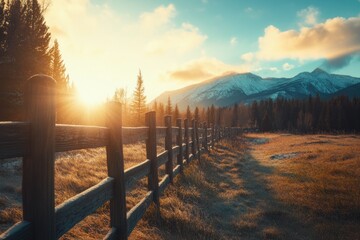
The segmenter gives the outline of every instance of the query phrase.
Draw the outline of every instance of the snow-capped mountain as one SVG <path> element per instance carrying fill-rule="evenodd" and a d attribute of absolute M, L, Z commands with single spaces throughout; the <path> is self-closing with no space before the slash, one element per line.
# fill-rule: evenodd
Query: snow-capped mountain
<path fill-rule="evenodd" d="M 191 107 L 200 106 L 207 107 L 213 104 L 216 106 L 228 106 L 238 102 L 248 103 L 257 100 L 280 97 L 289 98 L 301 98 L 318 94 L 324 97 L 334 95 L 338 92 L 343 91 L 346 96 L 346 89 L 351 89 L 352 85 L 360 84 L 360 78 L 342 75 L 330 74 L 318 68 L 311 72 L 304 72 L 299 74 L 292 78 L 263 78 L 251 73 L 244 73 L 240 74 L 234 73 L 212 79 L 177 90 L 165 92 L 155 99 L 158 102 L 166 103 L 169 96 L 173 104 L 177 104 L 181 110 L 185 109 L 188 104 Z M 357 94 L 360 96 L 360 92 Z"/>

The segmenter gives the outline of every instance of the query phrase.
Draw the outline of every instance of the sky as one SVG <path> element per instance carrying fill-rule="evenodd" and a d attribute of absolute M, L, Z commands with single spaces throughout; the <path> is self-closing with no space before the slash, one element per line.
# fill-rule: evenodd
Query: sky
<path fill-rule="evenodd" d="M 263 77 L 291 77 L 303 71 L 311 71 L 318 67 L 332 73 L 350 75 L 360 78 L 360 0 L 293 0 L 176 0 L 172 1 L 160 0 L 53 0 L 44 15 L 53 38 L 58 40 L 68 74 L 84 98 L 95 101 L 111 96 L 116 88 L 124 88 L 129 96 L 133 94 L 138 73 L 142 72 L 147 100 L 150 101 L 164 91 L 176 89 L 231 72 L 251 72 Z"/>

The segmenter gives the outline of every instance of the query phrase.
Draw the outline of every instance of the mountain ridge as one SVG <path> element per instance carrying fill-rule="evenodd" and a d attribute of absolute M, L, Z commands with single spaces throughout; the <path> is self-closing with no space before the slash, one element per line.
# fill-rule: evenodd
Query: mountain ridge
<path fill-rule="evenodd" d="M 291 78 L 263 78 L 251 72 L 243 73 L 231 73 L 210 79 L 172 91 L 166 91 L 153 100 L 159 102 L 166 104 L 169 96 L 173 105 L 177 104 L 180 110 L 184 110 L 188 105 L 192 108 L 196 106 L 201 107 L 207 107 L 212 105 L 224 107 L 232 105 L 240 102 L 245 103 L 250 103 L 255 100 L 260 100 L 270 98 L 274 99 L 278 97 L 291 98 L 303 98 L 312 95 L 318 95 L 328 98 L 340 91 L 345 96 L 347 91 L 351 91 L 352 96 L 356 95 L 356 91 L 351 90 L 351 86 L 355 85 L 360 83 L 360 78 L 344 75 L 332 74 L 327 72 L 320 68 L 316 68 L 311 72 L 302 72 Z M 360 96 L 360 91 L 357 95 Z"/>

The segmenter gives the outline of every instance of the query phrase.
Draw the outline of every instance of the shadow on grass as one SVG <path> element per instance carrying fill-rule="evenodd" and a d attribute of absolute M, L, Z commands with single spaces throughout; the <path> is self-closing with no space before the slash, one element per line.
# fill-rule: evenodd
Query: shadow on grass
<path fill-rule="evenodd" d="M 262 165 L 250 155 L 246 143 L 242 140 L 223 141 L 204 155 L 200 163 L 194 163 L 185 170 L 185 174 L 177 180 L 172 189 L 166 192 L 166 198 L 175 193 L 177 197 L 176 201 L 183 201 L 189 209 L 180 212 L 176 215 L 168 212 L 176 210 L 174 203 L 166 202 L 163 206 L 163 223 L 165 227 L 165 231 L 169 231 L 175 240 L 179 235 L 181 239 L 313 239 L 312 234 L 308 232 L 308 227 L 291 213 L 291 209 L 277 201 L 269 189 L 265 179 L 267 175 L 272 174 L 274 170 L 270 167 Z"/>

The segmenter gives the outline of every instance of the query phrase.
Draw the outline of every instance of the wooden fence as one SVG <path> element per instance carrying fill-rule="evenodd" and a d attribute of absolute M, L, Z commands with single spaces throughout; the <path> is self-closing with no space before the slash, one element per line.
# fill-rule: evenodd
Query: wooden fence
<path fill-rule="evenodd" d="M 237 134 L 240 129 L 234 129 L 215 127 L 208 128 L 205 122 L 200 128 L 196 121 L 177 119 L 175 127 L 171 125 L 171 116 L 166 116 L 164 120 L 165 127 L 156 127 L 156 112 L 149 112 L 145 114 L 146 126 L 134 128 L 122 127 L 121 106 L 115 103 L 109 103 L 107 111 L 107 127 L 55 124 L 55 81 L 50 77 L 43 75 L 35 75 L 27 81 L 25 92 L 25 98 L 27 122 L 0 122 L 0 159 L 19 157 L 23 157 L 23 182 L 22 186 L 23 208 L 23 220 L 13 226 L 0 236 L 0 239 L 57 239 L 67 232 L 76 224 L 110 200 L 110 208 L 111 228 L 104 239 L 126 239 L 130 234 L 151 203 L 155 204 L 158 215 L 160 206 L 159 197 L 166 187 L 182 170 L 184 166 L 196 158 L 200 161 L 200 154 L 214 146 L 214 142 L 222 138 Z M 58 152 L 106 146 L 108 177 L 99 183 L 56 206 L 54 199 L 54 167 L 55 153 Z M 146 140 L 146 160 L 139 164 L 128 169 L 124 170 L 123 144 L 136 142 Z M 146 177 L 148 181 L 148 191 L 141 201 L 127 212 L 126 207 L 126 190 L 130 190 L 134 183 Z M 165 151 L 158 155 L 156 149 L 157 139 L 165 136 Z M 165 164 L 165 176 L 159 181 L 158 168 Z M 172 145 L 173 135 L 176 135 L 176 146 Z M 173 167 L 173 159 L 176 155 L 176 165 Z"/>

